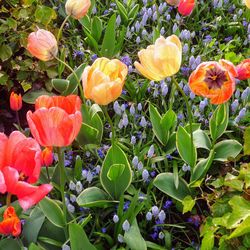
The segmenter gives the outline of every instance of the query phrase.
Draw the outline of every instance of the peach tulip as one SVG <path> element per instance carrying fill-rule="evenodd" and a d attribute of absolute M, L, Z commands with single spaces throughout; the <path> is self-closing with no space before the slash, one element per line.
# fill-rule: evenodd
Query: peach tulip
<path fill-rule="evenodd" d="M 244 60 L 238 65 L 236 67 L 238 73 L 238 77 L 236 77 L 240 80 L 246 80 L 250 78 L 250 58 Z"/>
<path fill-rule="evenodd" d="M 37 140 L 40 145 L 47 147 L 54 147 L 52 146 L 60 147 L 69 146 L 77 136 L 80 130 L 82 122 L 81 107 L 81 101 L 79 97 L 75 95 L 63 96 L 48 96 L 44 95 L 36 98 L 35 108 L 35 112 L 33 113 L 30 111 L 27 112 L 27 120 L 33 137 Z"/>
<path fill-rule="evenodd" d="M 69 15 L 76 19 L 79 19 L 85 16 L 87 13 L 91 5 L 91 1 L 89 0 L 67 0 L 65 7 L 67 15 Z"/>
<path fill-rule="evenodd" d="M 181 43 L 179 39 L 176 35 L 171 35 L 165 39 L 163 36 L 157 39 L 154 45 L 151 45 L 146 48 L 139 51 L 138 56 L 140 60 L 140 63 L 136 61 L 134 64 L 136 68 L 142 75 L 151 80 L 159 81 L 164 79 L 175 74 L 179 71 L 182 59 L 182 47 Z"/>
<path fill-rule="evenodd" d="M 195 0 L 180 0 L 178 7 L 178 9 L 179 13 L 183 15 L 183 16 L 187 16 L 191 14 L 195 6 Z"/>
<path fill-rule="evenodd" d="M 10 108 L 14 111 L 19 111 L 22 107 L 22 97 L 20 93 L 19 95 L 13 92 L 11 92 L 10 99 Z"/>
<path fill-rule="evenodd" d="M 38 29 L 38 31 L 34 32 L 31 33 L 28 38 L 28 43 L 27 48 L 30 53 L 34 56 L 43 61 L 47 61 L 51 60 L 56 56 L 58 52 L 58 48 L 56 39 L 52 33 L 46 30 L 42 29 Z"/>
<path fill-rule="evenodd" d="M 87 66 L 84 70 L 82 75 L 82 79 L 84 94 L 85 98 L 93 100 L 96 103 L 100 105 L 106 105 L 115 100 L 121 95 L 122 90 L 128 71 L 128 69 L 126 65 L 120 61 L 116 59 L 111 60 L 104 57 L 96 59 L 92 66 Z"/>
<path fill-rule="evenodd" d="M 243 0 L 245 4 L 247 7 L 248 8 L 250 9 L 250 0 Z"/>
<path fill-rule="evenodd" d="M 181 0 L 166 0 L 166 2 L 170 5 L 174 6 L 178 6 L 178 5 L 180 1 Z"/>
<path fill-rule="evenodd" d="M 192 73 L 189 78 L 189 86 L 192 92 L 197 95 L 209 98 L 212 104 L 220 104 L 224 103 L 229 100 L 233 93 L 235 89 L 235 77 L 237 77 L 237 73 L 236 69 L 232 63 L 228 61 L 224 60 L 220 60 L 219 62 L 213 62 L 215 61 L 201 63 Z"/>

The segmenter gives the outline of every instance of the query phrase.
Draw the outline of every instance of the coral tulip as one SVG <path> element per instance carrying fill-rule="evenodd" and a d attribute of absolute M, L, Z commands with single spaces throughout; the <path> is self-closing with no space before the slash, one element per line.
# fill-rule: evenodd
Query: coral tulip
<path fill-rule="evenodd" d="M 191 14 L 195 6 L 195 0 L 180 0 L 178 7 L 178 9 L 179 13 L 183 15 L 183 16 L 187 16 Z"/>
<path fill-rule="evenodd" d="M 238 77 L 236 77 L 240 80 L 246 80 L 250 78 L 250 58 L 244 60 L 238 65 L 236 67 L 238 75 Z"/>
<path fill-rule="evenodd" d="M 10 108 L 14 111 L 19 111 L 22 107 L 22 97 L 20 93 L 19 95 L 13 92 L 11 92 L 10 99 Z"/>
<path fill-rule="evenodd" d="M 54 35 L 50 32 L 46 30 L 42 29 L 38 29 L 38 31 L 34 32 L 31 33 L 28 38 L 28 43 L 27 48 L 30 53 L 34 56 L 43 61 L 47 61 L 51 60 L 56 56 L 58 52 L 58 48 L 56 39 Z"/>
<path fill-rule="evenodd" d="M 4 212 L 3 217 L 3 221 L 0 222 L 0 234 L 9 235 L 11 235 L 15 237 L 19 236 L 21 232 L 21 222 L 17 215 L 16 216 L 15 209 L 11 206 L 9 206 Z"/>
<path fill-rule="evenodd" d="M 233 93 L 235 89 L 235 77 L 237 77 L 237 73 L 236 69 L 232 63 L 228 61 L 224 60 L 220 60 L 219 63 L 214 61 L 201 63 L 192 73 L 189 78 L 189 85 L 192 92 L 197 95 L 205 97 L 210 98 L 212 104 L 220 104 L 224 103 L 229 100 Z"/>
<path fill-rule="evenodd" d="M 147 47 L 147 49 L 142 49 L 138 54 L 139 60 L 140 58 L 140 63 L 136 62 L 134 64 L 136 68 L 142 75 L 151 80 L 160 81 L 167 77 L 171 76 L 175 74 L 179 71 L 182 59 L 182 46 L 180 41 L 178 37 L 173 35 L 166 38 L 166 39 L 162 36 L 156 40 L 155 44 Z"/>
<path fill-rule="evenodd" d="M 178 6 L 178 5 L 180 1 L 181 0 L 166 0 L 167 3 L 173 6 Z"/>
<path fill-rule="evenodd" d="M 85 16 L 87 13 L 91 5 L 91 1 L 89 0 L 67 0 L 65 7 L 67 15 L 69 15 L 76 19 L 79 19 Z"/>
<path fill-rule="evenodd" d="M 46 166 L 46 167 L 50 166 L 53 162 L 53 155 L 52 148 L 50 147 L 46 147 L 42 152 L 42 165 Z"/>
<path fill-rule="evenodd" d="M 35 108 L 35 112 L 27 111 L 27 120 L 33 137 L 37 140 L 40 145 L 47 147 L 62 147 L 67 146 L 71 144 L 78 134 L 80 130 L 82 122 L 81 107 L 81 101 L 79 97 L 75 95 L 65 96 L 48 96 L 44 95 L 36 98 Z"/>
<path fill-rule="evenodd" d="M 247 8 L 249 8 L 250 10 L 250 0 L 244 0 L 245 5 L 246 3 Z"/>
<path fill-rule="evenodd" d="M 120 61 L 116 59 L 109 60 L 105 57 L 96 59 L 92 66 L 87 66 L 84 70 L 82 76 L 82 80 L 85 98 L 93 100 L 96 103 L 100 105 L 106 105 L 115 100 L 121 95 L 122 90 L 128 71 L 128 69 L 126 65 Z"/>
<path fill-rule="evenodd" d="M 41 166 L 41 150 L 39 144 L 32 138 L 26 138 L 20 131 L 15 131 L 10 134 L 9 138 L 1 132 L 0 135 L 0 193 L 8 192 L 13 195 L 16 195 L 22 208 L 25 210 L 29 208 L 33 205 L 39 202 L 46 195 L 51 191 L 52 187 L 50 184 L 44 184 L 40 186 L 32 186 L 31 183 L 35 183 L 38 179 L 40 174 Z"/>

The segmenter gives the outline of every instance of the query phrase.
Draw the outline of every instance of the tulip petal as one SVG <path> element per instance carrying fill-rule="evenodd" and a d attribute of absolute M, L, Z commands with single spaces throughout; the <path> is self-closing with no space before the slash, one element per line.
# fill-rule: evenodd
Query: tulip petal
<path fill-rule="evenodd" d="M 1 170 L 0 172 L 0 193 L 5 193 L 7 189 L 5 182 L 4 176 Z"/>
<path fill-rule="evenodd" d="M 0 168 L 1 170 L 4 166 L 4 164 L 6 153 L 5 154 L 6 150 L 5 151 L 7 143 L 8 142 L 8 138 L 4 133 L 0 133 Z"/>

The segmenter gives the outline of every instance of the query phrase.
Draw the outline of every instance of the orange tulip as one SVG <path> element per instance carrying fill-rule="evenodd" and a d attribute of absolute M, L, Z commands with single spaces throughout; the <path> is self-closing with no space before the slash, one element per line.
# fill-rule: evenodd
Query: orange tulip
<path fill-rule="evenodd" d="M 19 95 L 13 92 L 11 92 L 10 99 L 10 108 L 14 111 L 19 111 L 22 107 L 22 97 L 20 93 Z"/>
<path fill-rule="evenodd" d="M 110 60 L 104 57 L 96 59 L 92 66 L 87 66 L 84 70 L 82 75 L 82 79 L 84 94 L 85 98 L 93 100 L 96 103 L 100 105 L 106 105 L 115 100 L 121 95 L 122 90 L 128 71 L 127 66 L 119 60 L 115 59 Z"/>
<path fill-rule="evenodd" d="M 16 216 L 15 209 L 11 206 L 9 206 L 4 212 L 3 217 L 3 221 L 0 222 L 0 234 L 9 235 L 11 235 L 15 237 L 19 236 L 21 232 L 21 222 L 17 215 Z"/>
<path fill-rule="evenodd" d="M 155 44 L 147 47 L 147 49 L 142 49 L 138 54 L 139 60 L 140 58 L 140 63 L 136 62 L 134 64 L 136 68 L 142 75 L 151 80 L 159 81 L 164 79 L 175 74 L 179 71 L 182 59 L 182 46 L 180 41 L 178 37 L 173 35 L 166 38 L 166 39 L 162 36 L 156 40 Z"/>
<path fill-rule="evenodd" d="M 247 8 L 249 8 L 250 10 L 250 0 L 244 0 L 245 5 L 246 3 Z"/>
<path fill-rule="evenodd" d="M 178 6 L 178 5 L 180 1 L 181 0 L 166 0 L 167 3 L 173 6 Z"/>
<path fill-rule="evenodd" d="M 201 63 L 192 73 L 189 78 L 189 85 L 192 92 L 197 95 L 205 97 L 210 98 L 212 104 L 220 104 L 224 103 L 229 100 L 233 93 L 235 89 L 235 77 L 237 77 L 237 73 L 236 69 L 232 63 L 228 61 L 224 60 L 220 60 L 219 63 L 214 61 Z"/>
<path fill-rule="evenodd" d="M 41 157 L 42 155 L 42 165 L 46 166 L 46 167 L 50 166 L 53 162 L 53 155 L 52 148 L 50 147 L 46 147 L 42 152 Z"/>
<path fill-rule="evenodd" d="M 238 75 L 238 77 L 236 77 L 240 80 L 246 80 L 250 78 L 250 58 L 244 60 L 238 65 L 236 67 Z"/>
<path fill-rule="evenodd" d="M 187 16 L 191 14 L 195 6 L 195 0 L 180 0 L 178 7 L 178 9 L 179 13 L 183 15 L 183 16 Z"/>
<path fill-rule="evenodd" d="M 30 111 L 27 112 L 27 120 L 33 137 L 37 140 L 40 145 L 47 147 L 62 147 L 67 146 L 71 144 L 78 134 L 80 130 L 82 121 L 81 108 L 81 101 L 79 97 L 75 95 L 63 96 L 48 96 L 44 95 L 37 98 L 35 105 L 35 112 L 33 113 Z"/>
<path fill-rule="evenodd" d="M 85 16 L 87 13 L 91 5 L 91 1 L 89 0 L 67 0 L 65 7 L 67 15 L 69 15 L 76 19 L 79 19 Z"/>
<path fill-rule="evenodd" d="M 46 30 L 42 29 L 38 29 L 38 31 L 34 32 L 31 33 L 28 38 L 28 43 L 27 48 L 30 53 L 34 56 L 43 61 L 47 61 L 51 60 L 57 55 L 58 49 L 57 43 L 56 39 L 52 33 Z"/>

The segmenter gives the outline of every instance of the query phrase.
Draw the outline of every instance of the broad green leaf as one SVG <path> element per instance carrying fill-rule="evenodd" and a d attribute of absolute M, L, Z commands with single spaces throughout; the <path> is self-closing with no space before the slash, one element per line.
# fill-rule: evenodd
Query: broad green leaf
<path fill-rule="evenodd" d="M 51 21 L 57 17 L 57 15 L 54 9 L 50 8 L 50 7 L 38 5 L 38 6 L 35 12 L 35 17 L 37 22 L 40 23 L 44 24 L 45 25 L 49 24 Z"/>
<path fill-rule="evenodd" d="M 39 89 L 41 90 L 31 90 L 24 94 L 22 98 L 24 102 L 28 103 L 29 104 L 34 104 L 37 98 L 42 95 L 46 95 L 53 96 L 54 94 L 55 93 L 48 92 L 48 91 L 44 89 Z"/>
<path fill-rule="evenodd" d="M 69 87 L 70 82 L 69 80 L 61 79 L 53 79 L 51 80 L 53 88 L 54 88 L 57 92 L 62 93 Z"/>
<path fill-rule="evenodd" d="M 153 183 L 154 185 L 155 186 L 164 193 L 177 200 L 181 202 L 187 196 L 191 194 L 187 184 L 183 178 L 179 177 L 179 182 L 178 189 L 176 189 L 174 179 L 174 175 L 171 173 L 162 173 L 158 175 L 157 175 Z"/>
<path fill-rule="evenodd" d="M 21 250 L 21 246 L 19 244 L 17 240 L 13 239 L 3 239 L 1 240 L 0 241 L 0 249 L 7 250 Z"/>
<path fill-rule="evenodd" d="M 86 234 L 80 225 L 72 223 L 72 224 L 69 225 L 69 235 L 71 247 L 72 250 L 96 250 L 96 247 L 92 244 L 90 242 Z"/>
<path fill-rule="evenodd" d="M 224 140 L 216 144 L 214 148 L 215 154 L 214 160 L 221 161 L 223 162 L 228 160 L 230 158 L 235 158 L 241 152 L 242 148 L 242 146 L 238 141 L 234 140 Z"/>
<path fill-rule="evenodd" d="M 148 241 L 146 241 L 147 249 L 150 250 L 167 250 L 165 248 L 155 243 Z"/>
<path fill-rule="evenodd" d="M 101 56 L 104 56 L 110 58 L 113 56 L 114 48 L 115 48 L 116 36 L 115 30 L 116 22 L 116 14 L 113 14 L 109 20 L 107 25 L 103 40 L 101 51 Z"/>
<path fill-rule="evenodd" d="M 132 172 L 126 155 L 122 150 L 122 149 L 115 144 L 113 145 L 112 145 L 108 151 L 104 161 L 103 164 L 100 175 L 100 180 L 103 187 L 113 198 L 118 199 L 126 190 L 129 186 L 132 180 Z M 110 169 L 114 164 L 124 165 L 124 169 L 121 175 L 114 180 L 111 181 L 108 176 Z"/>
<path fill-rule="evenodd" d="M 91 33 L 93 37 L 96 41 L 98 43 L 101 37 L 103 30 L 102 22 L 100 18 L 98 16 L 94 16 L 93 18 L 92 25 L 92 30 L 91 30 L 92 32 Z"/>
<path fill-rule="evenodd" d="M 227 127 L 229 118 L 229 108 L 227 103 L 219 105 L 218 106 L 210 119 L 210 133 L 213 140 L 214 141 L 220 137 L 225 131 Z"/>
<path fill-rule="evenodd" d="M 79 206 L 86 207 L 107 207 L 113 204 L 114 202 L 110 200 L 108 194 L 106 193 L 102 190 L 96 187 L 91 187 L 83 190 L 77 198 L 77 200 L 76 201 Z"/>
<path fill-rule="evenodd" d="M 125 168 L 125 165 L 123 164 L 113 164 L 109 169 L 108 173 L 107 174 L 107 178 L 108 176 L 109 180 L 114 181 L 116 181 L 122 174 Z"/>
<path fill-rule="evenodd" d="M 124 236 L 124 240 L 128 246 L 131 250 L 147 250 L 147 246 L 146 243 L 141 234 L 136 220 L 135 218 L 131 225 L 130 229 L 126 232 L 125 232 Z"/>
<path fill-rule="evenodd" d="M 39 207 L 35 207 L 32 211 L 28 219 L 27 218 L 23 227 L 22 233 L 24 237 L 24 242 L 28 245 L 33 242 L 36 242 L 37 240 L 38 235 L 44 221 L 45 217 L 44 213 L 41 211 Z"/>
<path fill-rule="evenodd" d="M 1 45 L 0 46 L 0 58 L 2 62 L 3 62 L 9 59 L 12 55 L 12 51 L 10 46 L 3 44 Z"/>
<path fill-rule="evenodd" d="M 207 232 L 204 236 L 202 240 L 201 249 L 202 250 L 212 250 L 214 246 L 214 235 L 213 231 L 209 231 L 211 232 Z"/>
<path fill-rule="evenodd" d="M 160 123 L 163 130 L 167 130 L 167 131 L 171 129 L 174 125 L 176 121 L 177 117 L 174 111 L 170 110 L 168 110 L 163 116 Z"/>
<path fill-rule="evenodd" d="M 59 227 L 64 227 L 66 223 L 65 219 L 64 218 L 63 211 L 55 201 L 47 197 L 44 198 L 44 199 L 40 201 L 39 205 L 45 216 L 55 225 Z"/>
<path fill-rule="evenodd" d="M 230 235 L 228 238 L 229 239 L 236 238 L 234 237 L 239 237 L 245 234 L 250 233 L 250 216 L 248 217 L 239 225 L 237 227 Z"/>
<path fill-rule="evenodd" d="M 209 150 L 211 149 L 211 142 L 207 134 L 202 130 L 199 129 L 193 132 L 193 134 L 194 144 L 196 148 L 203 148 Z"/>
<path fill-rule="evenodd" d="M 45 249 L 38 246 L 33 243 L 31 243 L 28 248 L 28 250 L 45 250 Z"/>
<path fill-rule="evenodd" d="M 229 173 L 227 173 L 227 175 L 225 177 L 224 182 L 224 186 L 227 186 L 239 191 L 243 191 L 243 188 L 244 184 L 243 180 L 239 180 L 238 177 Z"/>
<path fill-rule="evenodd" d="M 189 195 L 187 196 L 182 200 L 183 208 L 183 212 L 182 212 L 183 214 L 187 212 L 192 211 L 193 208 L 195 204 L 195 200 Z"/>
<path fill-rule="evenodd" d="M 45 243 L 53 246 L 54 247 L 62 247 L 63 243 L 49 237 L 47 237 L 39 236 L 38 239 L 39 241 Z M 50 247 L 49 249 L 51 249 L 51 246 Z"/>
<path fill-rule="evenodd" d="M 176 146 L 180 155 L 183 160 L 193 168 L 195 166 L 197 158 L 197 154 L 195 146 L 193 142 L 191 142 L 191 138 L 189 133 L 181 126 L 179 126 L 176 136 Z"/>
<path fill-rule="evenodd" d="M 244 136 L 244 155 L 250 155 L 250 127 L 248 127 L 245 129 Z"/>

